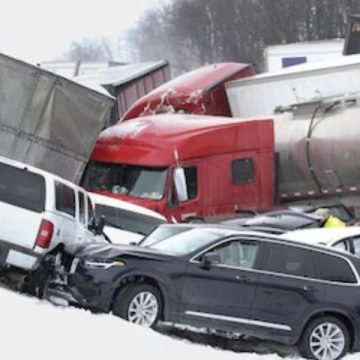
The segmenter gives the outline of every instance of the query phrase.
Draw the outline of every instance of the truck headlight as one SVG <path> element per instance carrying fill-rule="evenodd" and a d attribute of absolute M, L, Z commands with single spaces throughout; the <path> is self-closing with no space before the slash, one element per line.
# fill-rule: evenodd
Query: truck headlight
<path fill-rule="evenodd" d="M 125 263 L 121 261 L 117 261 L 111 260 L 112 261 L 106 260 L 84 260 L 83 265 L 85 266 L 83 267 L 94 269 L 108 269 L 115 266 L 118 267 L 123 267 L 126 265 Z"/>

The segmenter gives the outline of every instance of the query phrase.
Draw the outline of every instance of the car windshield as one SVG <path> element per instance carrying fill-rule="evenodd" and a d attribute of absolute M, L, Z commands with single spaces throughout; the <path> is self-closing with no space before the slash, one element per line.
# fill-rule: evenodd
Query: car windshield
<path fill-rule="evenodd" d="M 146 235 L 159 225 L 166 222 L 163 219 L 142 214 L 131 211 L 126 209 L 122 209 L 110 206 L 100 205 L 102 204 L 96 204 L 95 208 L 95 212 L 97 221 L 100 221 L 101 216 L 105 216 L 105 224 L 109 226 L 139 234 Z"/>
<path fill-rule="evenodd" d="M 215 229 L 193 229 L 188 231 L 184 231 L 175 235 L 157 242 L 153 243 L 149 245 L 145 245 L 141 244 L 141 246 L 159 250 L 164 252 L 181 256 L 194 252 L 200 249 L 218 239 L 223 238 L 226 234 L 222 231 L 218 231 Z"/>
<path fill-rule="evenodd" d="M 110 192 L 116 194 L 120 194 L 149 199 L 158 200 L 162 199 L 164 195 L 164 191 L 167 177 L 168 170 L 166 167 L 158 168 L 136 166 L 121 164 L 115 164 L 92 162 L 88 165 L 82 184 L 87 190 Z"/>
<path fill-rule="evenodd" d="M 173 226 L 160 226 L 155 229 L 142 240 L 138 245 L 144 247 L 149 247 L 155 243 L 183 232 L 188 231 L 192 229 L 190 226 L 188 229 L 188 227 L 172 225 Z"/>

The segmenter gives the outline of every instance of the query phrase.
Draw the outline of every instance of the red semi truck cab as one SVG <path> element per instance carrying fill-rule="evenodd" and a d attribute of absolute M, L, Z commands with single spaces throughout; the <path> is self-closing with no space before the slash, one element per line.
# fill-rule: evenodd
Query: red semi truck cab
<path fill-rule="evenodd" d="M 123 116 L 121 122 L 143 116 L 152 115 L 162 113 L 179 113 L 177 112 L 196 114 L 202 114 L 231 117 L 231 112 L 225 89 L 225 83 L 232 80 L 236 80 L 255 75 L 256 71 L 252 65 L 244 63 L 218 63 L 204 66 L 184 74 L 160 86 L 144 96 L 134 103 Z"/>
<path fill-rule="evenodd" d="M 93 191 L 141 205 L 161 213 L 169 220 L 173 218 L 180 221 L 195 217 L 202 218 L 232 213 L 242 209 L 263 209 L 272 207 L 274 198 L 274 138 L 273 123 L 272 119 L 248 120 L 197 115 L 164 114 L 139 118 L 113 126 L 103 131 L 100 135 L 83 178 L 83 186 L 89 190 Z"/>

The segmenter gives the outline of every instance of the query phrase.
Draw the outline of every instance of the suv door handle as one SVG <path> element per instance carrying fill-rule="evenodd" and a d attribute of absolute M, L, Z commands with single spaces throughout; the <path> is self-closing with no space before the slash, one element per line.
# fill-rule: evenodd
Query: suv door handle
<path fill-rule="evenodd" d="M 247 283 L 251 283 L 253 280 L 254 279 L 250 277 L 245 275 L 237 275 L 235 278 L 241 282 Z"/>
<path fill-rule="evenodd" d="M 303 290 L 309 293 L 313 293 L 318 291 L 317 289 L 310 285 L 305 285 L 303 288 Z"/>

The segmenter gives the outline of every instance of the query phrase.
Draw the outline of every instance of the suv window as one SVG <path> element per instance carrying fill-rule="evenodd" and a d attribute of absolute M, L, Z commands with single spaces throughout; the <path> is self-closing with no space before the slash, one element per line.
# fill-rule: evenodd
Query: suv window
<path fill-rule="evenodd" d="M 360 238 L 358 237 L 354 238 L 353 239 L 353 243 L 354 253 L 355 255 L 360 257 Z"/>
<path fill-rule="evenodd" d="M 55 182 L 56 202 L 56 209 L 59 211 L 63 212 L 72 216 L 73 217 L 75 217 L 75 194 L 72 188 L 69 187 L 64 184 L 57 181 Z"/>
<path fill-rule="evenodd" d="M 146 235 L 151 232 L 154 228 L 160 224 L 164 223 L 165 221 L 161 219 L 130 211 L 113 207 L 97 204 L 96 203 L 95 210 L 95 215 L 98 221 L 102 215 L 106 216 L 105 217 L 105 223 L 116 228 L 144 235 Z"/>
<path fill-rule="evenodd" d="M 216 253 L 220 255 L 220 264 L 234 267 L 245 268 L 254 268 L 255 262 L 258 252 L 259 248 L 259 244 L 253 241 L 249 242 L 236 240 L 238 241 L 232 241 L 222 245 L 210 251 Z"/>
<path fill-rule="evenodd" d="M 286 245 L 275 243 L 268 243 L 266 254 L 266 258 L 263 266 L 263 270 L 273 272 L 289 275 L 305 277 L 317 278 L 314 261 L 313 262 L 314 251 L 309 250 L 291 245 Z"/>
<path fill-rule="evenodd" d="M 37 174 L 5 164 L 0 164 L 0 201 L 29 210 L 37 212 L 43 212 L 45 205 L 45 180 L 41 175 Z"/>
<path fill-rule="evenodd" d="M 355 275 L 350 266 L 346 260 L 337 256 L 322 253 L 318 252 L 316 255 L 316 262 L 319 268 L 320 279 L 329 281 L 347 283 L 356 283 L 357 281 Z"/>

